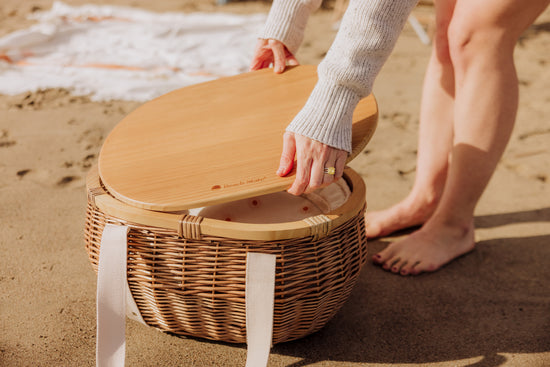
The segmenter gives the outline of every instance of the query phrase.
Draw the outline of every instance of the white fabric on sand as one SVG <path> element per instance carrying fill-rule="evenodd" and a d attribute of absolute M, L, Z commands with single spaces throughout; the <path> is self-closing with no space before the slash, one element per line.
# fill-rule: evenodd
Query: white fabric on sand
<path fill-rule="evenodd" d="M 78 95 L 89 95 L 94 100 L 120 99 L 125 100 L 146 101 L 180 87 L 247 71 L 256 41 L 256 35 L 265 22 L 266 14 L 240 15 L 221 13 L 155 13 L 128 7 L 87 5 L 74 7 L 56 1 L 50 10 L 34 14 L 37 24 L 27 29 L 20 30 L 0 38 L 0 94 L 14 94 L 48 88 L 65 88 Z"/>

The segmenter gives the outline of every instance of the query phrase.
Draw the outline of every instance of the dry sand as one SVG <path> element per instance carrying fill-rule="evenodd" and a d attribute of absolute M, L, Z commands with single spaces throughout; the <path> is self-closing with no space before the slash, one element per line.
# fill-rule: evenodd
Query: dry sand
<path fill-rule="evenodd" d="M 368 263 L 364 268 L 351 297 L 340 312 L 322 331 L 301 340 L 273 347 L 269 366 L 510 366 L 550 367 L 550 90 L 550 10 L 546 11 L 525 34 L 516 51 L 521 93 L 521 103 L 516 130 L 490 185 L 479 204 L 476 219 L 478 244 L 476 250 L 435 273 L 412 278 L 395 277 Z M 0 366 L 94 366 L 95 330 L 95 277 L 84 249 L 83 228 L 86 201 L 85 174 L 96 159 L 103 140 L 118 121 L 139 104 L 119 101 L 96 103 L 85 97 L 75 97 L 63 90 L 50 90 L 0 97 Z M 369 209 L 381 209 L 405 196 L 414 178 L 419 98 L 424 69 L 430 51 L 407 25 L 395 50 L 374 86 L 380 108 L 380 125 L 372 141 L 352 165 L 367 182 Z M 127 328 L 127 366 L 243 366 L 246 355 L 245 346 L 174 337 L 130 321 Z M 143 0 L 94 1 L 98 3 L 129 5 L 157 11 L 223 11 L 244 13 L 268 10 L 269 3 L 247 1 L 216 7 L 213 0 L 167 0 L 150 2 Z M 312 17 L 304 45 L 298 56 L 302 63 L 318 64 L 335 35 L 330 26 L 331 12 L 322 9 Z M 16 1 L 3 0 L 0 6 L 0 36 L 31 24 L 24 17 L 33 11 L 50 8 L 51 0 Z M 395 237 L 371 242 L 370 252 L 379 250 Z M 415 13 L 424 20 L 433 16 L 431 8 L 418 8 Z M 75 0 L 66 2 L 76 5 L 87 1 Z"/>

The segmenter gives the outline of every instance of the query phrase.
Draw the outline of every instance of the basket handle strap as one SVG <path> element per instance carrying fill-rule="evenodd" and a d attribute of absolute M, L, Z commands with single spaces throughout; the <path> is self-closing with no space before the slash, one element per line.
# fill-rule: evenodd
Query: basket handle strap
<path fill-rule="evenodd" d="M 125 226 L 106 224 L 102 235 L 98 269 L 96 363 L 96 367 L 123 367 L 125 363 L 125 320 L 128 304 L 130 312 L 135 307 L 135 312 L 131 312 L 138 320 L 144 323 L 132 297 L 127 282 L 127 236 L 129 228 Z M 246 367 L 256 367 L 267 366 L 271 346 L 273 327 L 276 255 L 247 252 L 245 293 L 246 313 L 247 341 L 248 346 Z"/>
<path fill-rule="evenodd" d="M 106 224 L 102 235 L 99 258 L 97 288 L 97 325 L 96 348 L 96 367 L 123 367 L 125 363 L 125 329 L 126 313 L 131 318 L 145 324 L 130 291 L 127 280 L 127 236 L 129 228 L 125 226 Z"/>
<path fill-rule="evenodd" d="M 247 252 L 245 294 L 246 314 L 247 356 L 246 367 L 256 367 L 267 366 L 271 346 L 273 329 L 275 281 L 276 255 L 260 253 Z"/>

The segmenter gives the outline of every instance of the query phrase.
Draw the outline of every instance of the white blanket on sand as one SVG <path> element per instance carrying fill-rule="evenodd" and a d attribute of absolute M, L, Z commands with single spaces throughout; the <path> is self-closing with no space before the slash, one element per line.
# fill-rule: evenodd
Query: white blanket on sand
<path fill-rule="evenodd" d="M 145 101 L 175 89 L 223 76 L 232 75 L 247 71 L 256 41 L 256 34 L 265 21 L 266 14 L 240 15 L 221 13 L 156 13 L 125 7 L 87 5 L 74 7 L 56 1 L 51 10 L 34 14 L 37 24 L 27 29 L 20 30 L 0 38 L 0 93 L 12 95 L 28 91 L 51 88 L 65 88 L 77 95 L 88 95 L 94 100 L 120 99 L 124 100 Z"/>

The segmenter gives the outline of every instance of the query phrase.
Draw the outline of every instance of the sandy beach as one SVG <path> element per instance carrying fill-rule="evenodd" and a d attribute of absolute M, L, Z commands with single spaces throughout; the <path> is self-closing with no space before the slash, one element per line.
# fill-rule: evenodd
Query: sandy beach
<path fill-rule="evenodd" d="M 443 367 L 550 366 L 550 8 L 523 35 L 515 53 L 520 85 L 520 106 L 515 130 L 508 147 L 476 211 L 476 249 L 434 273 L 411 278 L 392 275 L 369 262 L 365 266 L 349 300 L 323 330 L 303 339 L 273 346 L 268 366 L 424 366 Z M 0 97 L 0 366 L 95 366 L 95 305 L 96 277 L 84 249 L 85 175 L 97 159 L 102 143 L 113 127 L 141 103 L 124 101 L 93 102 L 86 96 L 76 96 L 63 89 L 51 89 Z M 423 44 L 407 23 L 395 49 L 376 82 L 374 90 L 381 115 L 376 133 L 364 151 L 350 164 L 366 181 L 368 210 L 382 209 L 405 197 L 414 180 L 420 92 L 430 47 Z M 129 320 L 127 324 L 127 366 L 245 366 L 246 346 L 171 336 Z M 268 1 L 238 1 L 218 7 L 213 0 L 167 0 L 151 2 L 143 0 L 101 0 L 92 3 L 124 5 L 160 12 L 228 12 L 245 14 L 269 11 Z M 332 13 L 330 3 L 312 16 L 298 60 L 304 64 L 318 64 L 336 35 L 331 25 Z M 27 15 L 52 7 L 52 0 L 15 1 L 3 0 L 0 6 L 0 37 L 33 24 Z M 425 25 L 433 18 L 433 7 L 420 5 L 414 13 Z M 406 233 L 370 242 L 369 250 L 372 254 Z M 88 2 L 82 0 L 65 1 L 77 6 Z"/>

